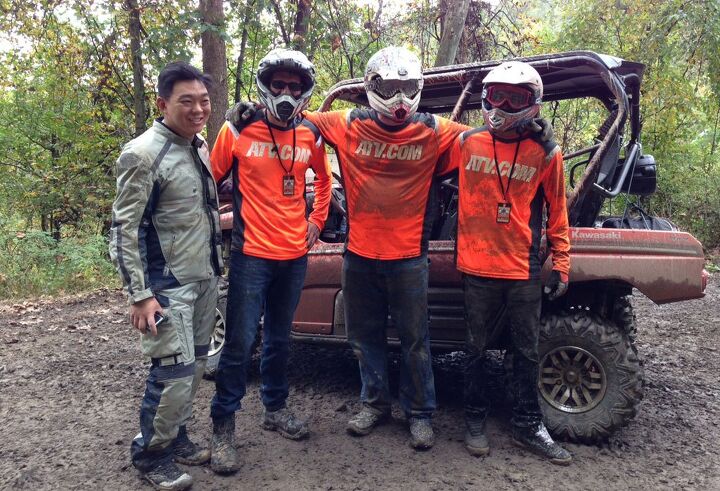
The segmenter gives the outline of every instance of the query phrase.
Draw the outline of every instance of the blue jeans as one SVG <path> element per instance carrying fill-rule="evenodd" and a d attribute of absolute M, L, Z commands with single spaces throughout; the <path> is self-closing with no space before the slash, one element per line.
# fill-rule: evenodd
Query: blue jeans
<path fill-rule="evenodd" d="M 364 258 L 348 251 L 344 257 L 342 283 L 348 339 L 358 360 L 362 383 L 361 399 L 366 407 L 379 414 L 389 412 L 391 401 L 388 383 L 386 326 L 389 313 L 400 337 L 402 353 L 399 396 L 401 406 L 407 417 L 429 419 L 436 407 L 434 381 L 430 355 L 427 307 L 428 264 L 426 255 L 414 258 L 397 260 L 378 260 Z"/>
<path fill-rule="evenodd" d="M 262 384 L 261 390 L 262 401 L 267 410 L 274 411 L 285 407 L 288 391 L 286 370 L 289 351 L 289 338 L 292 320 L 299 300 L 307 268 L 307 256 L 292 260 L 269 260 L 246 255 L 239 251 L 232 251 L 230 262 L 229 285 L 226 315 L 226 337 L 215 378 L 216 392 L 211 404 L 211 417 L 217 421 L 232 417 L 240 407 L 240 403 L 246 392 L 246 371 L 251 358 L 250 351 L 257 334 L 258 325 L 264 310 L 262 352 L 260 368 Z"/>

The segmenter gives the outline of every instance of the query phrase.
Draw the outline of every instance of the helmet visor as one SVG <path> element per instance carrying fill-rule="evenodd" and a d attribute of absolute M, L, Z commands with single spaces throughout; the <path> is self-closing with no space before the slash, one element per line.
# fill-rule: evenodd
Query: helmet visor
<path fill-rule="evenodd" d="M 534 104 L 534 94 L 529 90 L 523 87 L 512 85 L 494 84 L 487 87 L 484 92 L 483 97 L 491 106 L 499 108 L 505 106 L 506 109 L 511 109 L 516 111 L 524 109 Z"/>
<path fill-rule="evenodd" d="M 403 93 L 406 97 L 411 98 L 415 96 L 420 90 L 420 81 L 415 79 L 405 80 L 383 80 L 380 76 L 371 81 L 367 89 L 375 92 L 384 99 L 389 99 L 399 93 Z"/>
<path fill-rule="evenodd" d="M 286 82 L 282 80 L 273 80 L 271 83 L 271 88 L 278 93 L 283 91 L 287 87 L 290 92 L 294 95 L 299 96 L 302 92 L 303 87 L 301 83 L 293 82 Z"/>

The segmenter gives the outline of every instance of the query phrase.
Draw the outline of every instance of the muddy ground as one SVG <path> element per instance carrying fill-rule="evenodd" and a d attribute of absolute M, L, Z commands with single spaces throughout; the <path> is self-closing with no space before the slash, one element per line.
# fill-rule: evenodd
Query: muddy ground
<path fill-rule="evenodd" d="M 430 452 L 416 453 L 406 445 L 407 432 L 397 407 L 394 421 L 366 438 L 351 438 L 343 430 L 348 417 L 358 408 L 359 378 L 351 352 L 296 345 L 290 363 L 291 385 L 290 403 L 311 422 L 311 439 L 294 443 L 257 427 L 261 412 L 256 376 L 236 422 L 243 468 L 236 476 L 218 478 L 207 467 L 187 468 L 195 479 L 194 489 L 345 490 L 414 489 L 720 489 L 720 274 L 713 275 L 705 299 L 657 307 L 637 293 L 635 302 L 639 323 L 638 346 L 645 360 L 647 386 L 637 419 L 601 446 L 568 445 L 576 460 L 566 469 L 548 464 L 510 445 L 508 408 L 496 409 L 489 422 L 492 451 L 488 458 L 469 457 L 462 445 L 460 371 L 448 357 L 435 365 L 439 407 L 435 421 L 437 444 Z M 145 487 L 129 463 L 128 445 L 138 430 L 138 407 L 147 370 L 139 351 L 137 336 L 128 326 L 122 295 L 117 291 L 103 291 L 81 296 L 16 304 L 0 302 L 0 489 L 135 489 Z M 210 430 L 208 402 L 213 392 L 212 382 L 204 381 L 198 394 L 191 434 L 207 443 Z"/>

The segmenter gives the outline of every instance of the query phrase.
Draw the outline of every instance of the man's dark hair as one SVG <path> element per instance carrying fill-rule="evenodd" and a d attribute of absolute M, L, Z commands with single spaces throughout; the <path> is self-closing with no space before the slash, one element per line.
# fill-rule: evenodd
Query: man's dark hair
<path fill-rule="evenodd" d="M 176 61 L 168 64 L 162 69 L 158 77 L 157 91 L 159 96 L 167 100 L 172 93 L 175 83 L 182 81 L 191 81 L 196 80 L 202 83 L 209 89 L 212 85 L 212 79 L 210 75 L 203 73 L 195 67 L 184 61 Z"/>

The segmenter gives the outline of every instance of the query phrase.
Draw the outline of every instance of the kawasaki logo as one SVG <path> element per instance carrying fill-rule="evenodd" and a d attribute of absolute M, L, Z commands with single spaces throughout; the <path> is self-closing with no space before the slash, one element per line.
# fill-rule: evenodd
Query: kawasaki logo
<path fill-rule="evenodd" d="M 618 240 L 621 238 L 621 234 L 618 232 L 614 232 L 584 231 L 576 229 L 571 229 L 571 240 L 576 239 L 584 239 L 607 240 Z"/>

